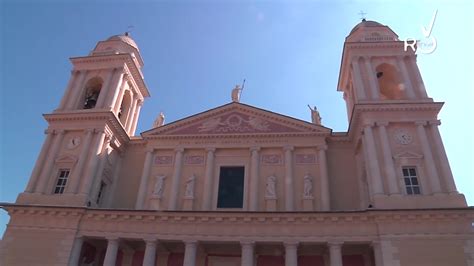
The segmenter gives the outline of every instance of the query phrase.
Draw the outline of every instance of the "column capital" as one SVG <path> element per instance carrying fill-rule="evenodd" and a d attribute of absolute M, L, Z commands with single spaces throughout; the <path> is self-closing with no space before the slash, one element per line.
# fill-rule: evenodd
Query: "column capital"
<path fill-rule="evenodd" d="M 244 247 L 253 247 L 255 245 L 255 241 L 247 240 L 243 240 L 245 241 L 240 241 L 241 246 Z"/>
<path fill-rule="evenodd" d="M 300 244 L 299 243 L 298 241 L 285 241 L 284 244 L 285 248 L 298 248 L 296 247 Z"/>
<path fill-rule="evenodd" d="M 404 58 L 408 56 L 405 55 L 399 55 L 395 56 L 397 59 L 398 60 L 404 60 Z"/>
<path fill-rule="evenodd" d="M 54 130 L 50 129 L 46 129 L 45 131 L 44 129 L 44 134 L 48 134 L 46 135 L 50 134 L 54 134 Z"/>
<path fill-rule="evenodd" d="M 376 124 L 377 126 L 384 127 L 389 125 L 389 122 L 387 121 L 377 121 Z"/>
<path fill-rule="evenodd" d="M 328 145 L 319 145 L 316 147 L 318 151 L 326 151 L 328 149 Z"/>
<path fill-rule="evenodd" d="M 286 151 L 293 151 L 294 150 L 294 146 L 290 145 L 285 145 L 284 147 L 283 145 L 283 150 Z"/>
<path fill-rule="evenodd" d="M 216 149 L 215 147 L 209 147 L 205 148 L 205 151 L 208 153 L 213 153 L 217 150 Z"/>
<path fill-rule="evenodd" d="M 381 242 L 380 240 L 373 240 L 370 242 L 370 246 L 373 247 L 378 246 L 382 243 Z"/>
<path fill-rule="evenodd" d="M 372 121 L 366 121 L 363 123 L 363 127 L 365 128 L 369 128 L 374 127 L 375 123 Z"/>
<path fill-rule="evenodd" d="M 150 245 L 156 245 L 158 242 L 158 240 L 154 238 L 145 238 L 147 239 L 143 239 L 147 246 Z"/>
<path fill-rule="evenodd" d="M 252 148 L 251 146 L 249 150 L 252 152 L 256 152 L 260 151 L 261 148 L 257 146 L 252 146 Z"/>
<path fill-rule="evenodd" d="M 441 121 L 439 120 L 431 120 L 427 122 L 429 123 L 427 124 L 432 125 L 439 125 L 437 126 L 441 125 Z"/>
<path fill-rule="evenodd" d="M 93 128 L 88 128 L 84 129 L 84 131 L 87 135 L 87 133 L 91 133 L 91 134 L 95 133 L 95 129 Z"/>
<path fill-rule="evenodd" d="M 55 129 L 54 132 L 54 134 L 60 135 L 64 135 L 66 131 L 63 129 Z"/>
<path fill-rule="evenodd" d="M 415 125 L 420 126 L 425 126 L 427 123 L 427 121 L 415 121 Z"/>
<path fill-rule="evenodd" d="M 119 237 L 115 236 L 108 236 L 110 237 L 105 237 L 105 239 L 109 242 L 117 242 L 121 239 Z"/>
<path fill-rule="evenodd" d="M 155 148 L 151 147 L 149 147 L 144 150 L 148 153 L 154 153 L 155 152 Z"/>
<path fill-rule="evenodd" d="M 184 152 L 184 148 L 182 147 L 177 147 L 173 150 L 177 153 L 183 153 Z"/>
<path fill-rule="evenodd" d="M 343 241 L 330 241 L 326 243 L 328 244 L 327 245 L 331 248 L 341 248 L 344 243 Z"/>
<path fill-rule="evenodd" d="M 96 128 L 95 127 L 94 132 L 99 134 L 104 133 L 105 133 L 105 129 L 101 128 Z"/>
<path fill-rule="evenodd" d="M 196 246 L 198 244 L 198 240 L 183 240 L 183 241 L 186 246 L 190 245 L 191 246 Z"/>

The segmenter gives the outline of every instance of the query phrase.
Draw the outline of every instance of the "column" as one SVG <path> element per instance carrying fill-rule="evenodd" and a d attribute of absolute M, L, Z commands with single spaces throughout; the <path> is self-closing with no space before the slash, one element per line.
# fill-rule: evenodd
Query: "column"
<path fill-rule="evenodd" d="M 98 98 L 97 101 L 96 107 L 101 109 L 107 107 L 105 106 L 104 105 L 104 101 L 105 102 L 111 88 L 111 82 L 114 75 L 118 68 L 108 69 L 109 72 L 106 79 L 105 83 L 103 84 Z"/>
<path fill-rule="evenodd" d="M 260 148 L 258 147 L 252 147 L 251 149 L 250 147 L 251 157 L 250 173 L 249 200 L 249 210 L 252 211 L 258 211 L 258 207 L 259 185 L 258 187 L 259 181 L 259 152 Z"/>
<path fill-rule="evenodd" d="M 193 241 L 185 241 L 185 248 L 184 261 L 183 266 L 195 266 L 196 264 L 197 243 L 197 241 Z"/>
<path fill-rule="evenodd" d="M 417 129 L 418 137 L 419 137 L 423 152 L 425 161 L 425 165 L 427 169 L 429 181 L 432 187 L 431 188 L 433 193 L 441 193 L 440 180 L 437 172 L 436 165 L 435 161 L 434 161 L 432 153 L 427 135 L 424 127 L 427 121 L 416 121 Z"/>
<path fill-rule="evenodd" d="M 438 120 L 428 122 L 430 126 L 430 130 L 432 133 L 432 138 L 433 138 L 439 159 L 442 173 L 443 175 L 445 185 L 446 183 L 446 188 L 449 193 L 458 193 L 456 187 L 452 173 L 447 156 L 438 127 L 442 123 Z"/>
<path fill-rule="evenodd" d="M 364 142 L 366 146 L 368 158 L 365 159 L 368 164 L 370 172 L 372 192 L 375 194 L 384 194 L 383 186 L 381 176 L 379 165 L 373 133 L 372 128 L 373 124 L 371 123 L 364 126 Z"/>
<path fill-rule="evenodd" d="M 132 102 L 131 105 L 131 109 L 128 115 L 128 117 L 126 121 L 126 132 L 130 133 L 131 128 L 133 123 L 134 118 L 138 100 L 136 96 L 133 96 Z"/>
<path fill-rule="evenodd" d="M 84 142 L 82 145 L 81 150 L 77 164 L 77 165 L 74 169 L 71 176 L 68 181 L 69 183 L 66 188 L 66 193 L 73 193 L 73 194 L 77 193 L 78 188 L 81 178 L 83 169 L 85 164 L 87 160 L 87 155 L 90 150 L 90 145 L 94 133 L 94 129 L 86 129 L 86 134 Z"/>
<path fill-rule="evenodd" d="M 113 90 L 109 92 L 110 96 L 108 97 L 107 98 L 105 104 L 106 108 L 113 111 L 115 104 L 120 92 L 123 90 L 125 78 L 124 76 L 123 69 L 119 69 L 115 74 L 114 78 L 111 84 L 112 87 L 113 85 Z"/>
<path fill-rule="evenodd" d="M 37 192 L 40 193 L 46 193 L 47 186 L 49 182 L 52 172 L 55 160 L 57 156 L 63 140 L 65 134 L 65 130 L 55 130 L 55 134 L 51 150 L 45 161 L 45 164 L 38 183 L 37 186 Z"/>
<path fill-rule="evenodd" d="M 71 92 L 72 97 L 69 98 L 65 105 L 65 109 L 79 109 L 77 108 L 82 109 L 82 103 L 80 107 L 78 106 L 79 102 L 83 102 L 84 101 L 83 97 L 82 97 L 84 81 L 86 77 L 86 70 L 81 70 L 77 72 L 79 72 L 79 76 L 77 82 L 75 82 L 74 86 L 72 89 L 72 94 Z"/>
<path fill-rule="evenodd" d="M 117 90 L 118 92 L 117 98 L 114 101 L 114 102 L 110 104 L 113 106 L 113 112 L 118 113 L 121 106 L 125 91 L 126 90 L 125 87 L 127 85 L 127 81 L 128 77 L 127 75 L 127 80 L 124 76 L 120 89 Z M 115 95 L 114 96 L 115 98 Z"/>
<path fill-rule="evenodd" d="M 330 259 L 330 266 L 343 266 L 342 261 L 342 251 L 341 253 L 342 242 L 330 242 L 332 243 L 328 243 L 329 247 Z"/>
<path fill-rule="evenodd" d="M 203 195 L 203 200 L 201 210 L 205 210 L 206 211 L 211 210 L 212 206 L 211 205 L 213 192 L 213 184 L 214 162 L 214 158 L 215 148 L 208 148 L 206 149 L 207 153 L 206 164 L 204 180 Z"/>
<path fill-rule="evenodd" d="M 254 242 L 241 242 L 242 253 L 241 258 L 241 266 L 253 266 L 254 264 L 254 246 L 255 246 Z"/>
<path fill-rule="evenodd" d="M 294 209 L 294 195 L 293 174 L 293 158 L 292 154 L 293 148 L 292 146 L 286 146 L 284 147 L 285 155 L 285 210 L 288 211 L 293 211 Z"/>
<path fill-rule="evenodd" d="M 139 117 L 140 111 L 143 104 L 143 101 L 141 100 L 139 100 L 137 104 L 137 107 L 135 113 L 131 130 L 129 134 L 132 135 L 134 135 L 136 130 L 138 117 Z"/>
<path fill-rule="evenodd" d="M 174 166 L 174 170 L 172 180 L 168 210 L 175 210 L 177 209 L 178 199 L 179 190 L 182 166 L 182 162 L 184 149 L 182 148 L 181 148 L 176 149 L 176 150 Z"/>
<path fill-rule="evenodd" d="M 289 243 L 284 243 L 285 249 L 285 266 L 297 266 L 298 264 L 297 248 L 298 244 L 297 242 L 291 242 Z"/>
<path fill-rule="evenodd" d="M 379 99 L 379 90 L 378 83 L 376 79 L 375 70 L 374 70 L 370 61 L 371 60 L 370 57 L 366 56 L 365 58 L 364 56 L 367 74 L 369 81 L 369 85 L 372 96 L 371 99 Z"/>
<path fill-rule="evenodd" d="M 424 99 L 428 98 L 424 84 L 420 73 L 416 63 L 416 59 L 417 55 L 414 55 L 410 57 L 409 63 L 411 67 L 411 71 L 410 72 L 415 74 L 416 85 L 416 89 L 419 93 L 420 97 L 424 98 Z"/>
<path fill-rule="evenodd" d="M 379 241 L 373 241 L 371 244 L 373 250 L 375 262 L 375 266 L 383 266 L 383 258 L 382 254 L 381 245 Z"/>
<path fill-rule="evenodd" d="M 402 73 L 402 78 L 403 76 L 405 86 L 406 94 L 409 99 L 414 99 L 416 98 L 412 84 L 409 73 L 408 73 L 403 56 L 397 56 L 397 63 Z"/>
<path fill-rule="evenodd" d="M 57 110 L 63 110 L 65 107 L 66 103 L 71 96 L 75 82 L 77 81 L 79 74 L 79 72 L 75 70 L 72 70 L 71 72 L 71 76 L 67 86 L 66 89 L 65 93 L 61 100 L 59 107 L 58 106 Z"/>
<path fill-rule="evenodd" d="M 24 191 L 30 193 L 34 192 L 37 185 L 38 178 L 40 178 L 40 175 L 42 167 L 45 163 L 45 160 L 47 155 L 50 148 L 53 137 L 53 131 L 49 130 L 46 130 L 45 133 L 47 134 L 46 139 L 41 149 L 40 155 L 39 155 L 34 167 L 29 181 L 26 190 Z"/>
<path fill-rule="evenodd" d="M 358 100 L 365 99 L 367 98 L 365 91 L 365 87 L 362 80 L 362 76 L 360 68 L 359 63 L 358 57 L 356 57 L 352 63 L 353 71 L 352 75 L 354 82 L 355 86 L 354 87 Z"/>
<path fill-rule="evenodd" d="M 156 240 L 146 240 L 146 245 L 143 262 L 143 266 L 155 266 L 156 252 Z"/>
<path fill-rule="evenodd" d="M 321 190 L 320 192 L 321 196 L 321 210 L 324 211 L 329 211 L 330 209 L 330 188 L 329 184 L 327 166 L 327 162 L 326 155 L 327 145 L 326 145 L 318 147 L 319 166 L 320 170 Z"/>
<path fill-rule="evenodd" d="M 143 167 L 141 179 L 136 202 L 135 209 L 143 209 L 144 201 L 145 201 L 146 193 L 148 182 L 149 177 L 153 160 L 153 150 L 148 150 L 145 157 L 144 167 Z"/>
<path fill-rule="evenodd" d="M 83 242 L 83 237 L 79 236 L 77 237 L 75 237 L 71 252 L 68 265 L 71 266 L 78 266 Z"/>
<path fill-rule="evenodd" d="M 384 162 L 384 176 L 386 177 L 388 184 L 389 194 L 400 194 L 400 193 L 397 181 L 397 176 L 395 171 L 395 167 L 393 162 L 392 153 L 388 136 L 386 129 L 388 122 L 376 122 L 379 127 L 379 132 L 382 149 Z"/>
<path fill-rule="evenodd" d="M 106 133 L 103 130 L 98 132 L 99 133 L 95 136 L 96 140 L 91 148 L 92 152 L 91 152 L 89 157 L 87 166 L 84 171 L 82 178 L 83 178 L 80 190 L 80 194 L 87 195 L 90 193 L 91 187 L 94 181 L 95 175 L 99 161 L 99 156 L 102 152 L 104 142 L 106 137 Z"/>
<path fill-rule="evenodd" d="M 119 239 L 117 238 L 108 238 L 107 241 L 107 247 L 105 256 L 103 266 L 114 266 L 116 265 L 116 261 L 119 243 Z"/>
<path fill-rule="evenodd" d="M 123 158 L 124 154 L 119 152 L 118 152 L 117 156 L 117 160 L 114 161 L 114 165 L 115 164 L 112 176 L 112 184 L 110 188 L 106 194 L 107 198 L 105 202 L 105 206 L 106 208 L 110 208 L 112 206 L 112 202 L 114 198 L 118 182 L 118 176 L 119 176 L 122 165 Z"/>

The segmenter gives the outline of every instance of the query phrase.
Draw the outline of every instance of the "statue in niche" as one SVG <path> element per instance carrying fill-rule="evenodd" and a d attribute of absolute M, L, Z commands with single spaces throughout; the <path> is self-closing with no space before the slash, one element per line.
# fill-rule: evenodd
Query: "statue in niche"
<path fill-rule="evenodd" d="M 162 112 L 160 112 L 160 114 L 158 116 L 155 120 L 153 126 L 153 128 L 159 127 L 164 125 L 165 119 L 164 113 Z"/>
<path fill-rule="evenodd" d="M 304 177 L 304 184 L 303 197 L 306 198 L 312 198 L 313 196 L 313 192 L 312 194 L 313 187 L 312 178 L 308 172 Z"/>
<path fill-rule="evenodd" d="M 192 176 L 188 178 L 185 184 L 185 193 L 184 197 L 190 199 L 192 199 L 194 196 L 194 190 L 195 182 L 196 178 L 194 174 Z"/>
<path fill-rule="evenodd" d="M 322 119 L 320 115 L 319 111 L 318 111 L 316 106 L 313 107 L 315 108 L 311 108 L 311 107 L 308 103 L 308 106 L 311 112 L 311 116 L 312 122 L 313 123 L 317 125 L 321 125 L 321 121 Z"/>
<path fill-rule="evenodd" d="M 266 184 L 265 197 L 271 199 L 276 199 L 276 178 L 274 175 L 270 175 L 272 176 L 267 177 Z"/>
<path fill-rule="evenodd" d="M 156 177 L 156 181 L 153 192 L 153 197 L 159 198 L 163 198 L 162 197 L 164 189 L 164 184 L 166 177 L 165 175 L 161 175 Z"/>
<path fill-rule="evenodd" d="M 236 85 L 234 89 L 232 91 L 231 97 L 233 102 L 240 102 L 240 98 L 242 89 L 239 85 Z"/>

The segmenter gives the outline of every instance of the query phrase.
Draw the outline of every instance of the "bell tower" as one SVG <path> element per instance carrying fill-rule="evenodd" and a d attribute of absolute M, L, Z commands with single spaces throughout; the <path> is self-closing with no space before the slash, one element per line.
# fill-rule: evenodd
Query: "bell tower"
<path fill-rule="evenodd" d="M 457 192 L 453 177 L 438 128 L 440 123 L 437 117 L 443 103 L 435 102 L 428 96 L 416 62 L 416 54 L 410 49 L 404 50 L 404 43 L 398 39 L 397 34 L 388 27 L 377 22 L 364 20 L 355 26 L 345 40 L 337 91 L 343 92 L 350 128 L 349 135 L 353 137 L 355 142 L 355 156 L 357 164 L 361 166 L 358 172 L 359 184 L 366 184 L 366 195 L 361 195 L 366 205 L 361 208 L 410 208 L 455 207 L 466 206 L 465 197 Z"/>
<path fill-rule="evenodd" d="M 410 49 L 404 52 L 404 44 L 398 39 L 398 35 L 388 27 L 377 22 L 364 20 L 355 26 L 346 38 L 344 45 L 344 52 L 338 84 L 338 91 L 342 91 L 347 105 L 348 117 L 350 121 L 352 110 L 355 104 L 364 103 L 369 103 L 408 102 L 419 101 L 428 102 L 433 101 L 427 95 L 421 75 L 416 62 L 416 54 Z"/>
<path fill-rule="evenodd" d="M 19 195 L 16 203 L 29 204 L 45 204 L 83 206 L 108 206 L 114 190 L 121 160 L 125 145 L 135 133 L 141 106 L 145 98 L 150 96 L 141 71 L 144 64 L 137 45 L 126 32 L 124 35 L 116 35 L 98 43 L 88 56 L 70 58 L 73 65 L 70 79 L 58 108 L 51 113 L 43 115 L 48 123 L 45 140 L 25 192 Z"/>

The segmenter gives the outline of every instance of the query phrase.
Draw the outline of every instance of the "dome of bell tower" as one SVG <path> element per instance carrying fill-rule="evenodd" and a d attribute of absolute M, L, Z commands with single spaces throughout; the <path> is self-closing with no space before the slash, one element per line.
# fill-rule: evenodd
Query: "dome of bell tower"
<path fill-rule="evenodd" d="M 135 41 L 131 38 L 128 32 L 124 33 L 126 34 L 114 35 L 112 36 L 107 39 L 106 41 L 120 41 L 126 43 L 131 46 L 137 49 L 139 51 L 138 46 Z"/>
<path fill-rule="evenodd" d="M 138 46 L 134 39 L 130 35 L 127 31 L 126 33 L 112 36 L 103 41 L 99 41 L 94 49 L 91 53 L 91 55 L 100 55 L 123 54 L 130 54 L 135 62 L 140 66 L 140 69 L 144 64 L 140 54 Z"/>
<path fill-rule="evenodd" d="M 346 38 L 346 42 L 377 42 L 394 41 L 398 41 L 398 35 L 387 26 L 375 21 L 368 20 L 362 19 L 363 20 L 354 27 Z"/>

